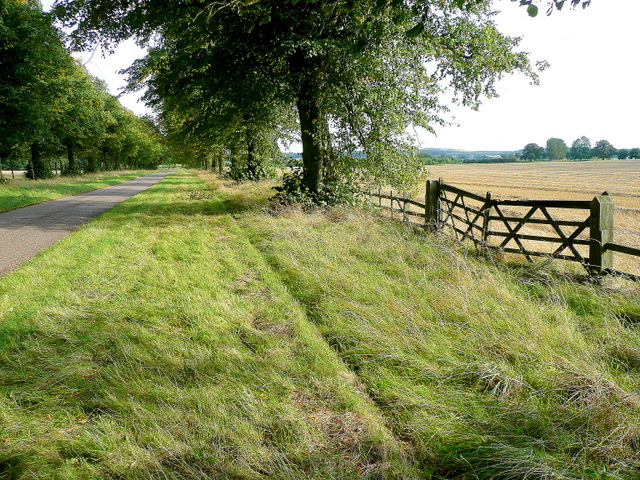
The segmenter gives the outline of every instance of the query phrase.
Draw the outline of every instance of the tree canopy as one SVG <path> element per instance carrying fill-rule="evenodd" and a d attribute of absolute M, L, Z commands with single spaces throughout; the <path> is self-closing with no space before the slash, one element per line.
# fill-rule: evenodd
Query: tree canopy
<path fill-rule="evenodd" d="M 196 133 L 243 121 L 250 129 L 272 124 L 268 114 L 274 107 L 281 112 L 295 111 L 303 147 L 304 183 L 309 192 L 317 193 L 324 184 L 356 173 L 374 181 L 399 183 L 411 171 L 410 140 L 406 129 L 413 125 L 430 129 L 435 122 L 442 122 L 442 96 L 448 92 L 457 102 L 476 108 L 484 96 L 496 96 L 495 82 L 508 72 L 519 71 L 536 78 L 526 53 L 517 51 L 518 39 L 503 36 L 494 25 L 490 0 L 369 0 L 365 1 L 263 0 L 258 2 L 224 1 L 165 2 L 158 0 L 129 0 L 118 2 L 103 0 L 59 0 L 55 12 L 73 31 L 77 47 L 100 42 L 114 43 L 132 36 L 142 43 L 153 39 L 156 48 L 132 72 L 134 80 L 151 82 L 151 101 L 166 115 L 180 116 L 178 110 L 192 112 L 182 125 Z"/>
<path fill-rule="evenodd" d="M 546 151 L 544 147 L 542 147 L 535 143 L 530 143 L 525 146 L 521 155 L 521 159 L 532 161 L 539 160 L 546 157 Z"/>
<path fill-rule="evenodd" d="M 564 140 L 557 138 L 548 138 L 546 145 L 546 153 L 549 159 L 554 160 L 560 160 L 566 158 L 568 148 Z"/>
<path fill-rule="evenodd" d="M 82 169 L 76 160 L 79 153 L 93 162 L 97 168 L 106 167 L 106 158 L 96 158 L 109 135 L 128 136 L 133 145 L 126 153 L 123 149 L 113 153 L 121 164 L 152 165 L 159 163 L 161 156 L 155 158 L 141 157 L 142 145 L 161 141 L 158 136 L 151 136 L 139 119 L 125 110 L 115 98 L 107 92 L 103 83 L 91 77 L 84 68 L 76 63 L 63 43 L 62 34 L 53 26 L 51 16 L 43 12 L 37 0 L 6 0 L 0 4 L 0 143 L 0 166 L 4 158 L 22 155 L 28 149 L 31 153 L 29 172 L 32 177 L 45 178 L 53 175 L 49 158 L 64 153 L 67 157 L 65 172 L 71 174 L 80 173 Z M 129 118 L 129 122 L 117 121 L 119 115 L 121 119 Z M 160 148 L 154 150 L 159 155 Z"/>
<path fill-rule="evenodd" d="M 583 136 L 573 141 L 568 153 L 568 158 L 577 160 L 582 159 L 587 159 L 591 158 L 592 148 L 590 140 L 585 136 Z"/>
<path fill-rule="evenodd" d="M 599 140 L 595 145 L 592 150 L 592 157 L 604 159 L 611 158 L 616 156 L 617 150 L 609 141 L 605 140 Z"/>

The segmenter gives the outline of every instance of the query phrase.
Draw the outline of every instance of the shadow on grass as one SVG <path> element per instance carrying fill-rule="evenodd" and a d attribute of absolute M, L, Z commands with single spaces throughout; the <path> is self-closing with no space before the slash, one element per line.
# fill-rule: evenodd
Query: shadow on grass
<path fill-rule="evenodd" d="M 152 197 L 142 202 L 131 202 L 120 204 L 113 211 L 124 215 L 131 214 L 142 214 L 150 216 L 169 216 L 178 215 L 191 216 L 198 215 L 211 216 L 234 215 L 253 210 L 261 207 L 257 204 L 247 202 L 240 197 L 234 197 L 222 199 L 214 197 L 213 198 L 193 200 L 188 198 L 187 199 L 159 204 L 154 203 Z"/>

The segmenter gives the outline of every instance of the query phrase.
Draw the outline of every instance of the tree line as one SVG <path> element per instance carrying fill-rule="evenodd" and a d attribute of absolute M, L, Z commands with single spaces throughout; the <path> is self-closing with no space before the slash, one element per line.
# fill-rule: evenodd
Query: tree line
<path fill-rule="evenodd" d="M 287 184 L 316 198 L 328 191 L 339 191 L 347 183 L 365 182 L 401 185 L 413 180 L 422 163 L 411 153 L 415 150 L 409 127 L 416 126 L 431 129 L 434 124 L 444 124 L 445 100 L 449 99 L 474 108 L 485 98 L 496 95 L 494 82 L 509 72 L 520 71 L 537 81 L 537 69 L 518 47 L 519 39 L 499 33 L 493 18 L 495 13 L 491 0 L 272 0 L 250 1 L 228 0 L 197 0 L 186 2 L 86 0 L 58 0 L 54 13 L 73 32 L 74 46 L 81 49 L 98 43 L 113 44 L 129 38 L 150 47 L 148 55 L 128 69 L 130 89 L 146 88 L 145 98 L 158 114 L 173 151 L 185 160 L 202 161 L 220 171 L 225 157 L 231 158 L 232 170 L 247 178 L 258 178 L 265 173 L 265 161 L 278 155 L 277 146 L 297 136 L 303 145 L 301 173 Z"/>
<path fill-rule="evenodd" d="M 598 141 L 592 146 L 591 142 L 586 136 L 582 136 L 574 141 L 569 148 L 561 138 L 549 138 L 546 143 L 546 147 L 542 147 L 535 143 L 530 143 L 525 146 L 520 156 L 521 159 L 528 161 L 533 161 L 545 159 L 554 160 L 568 159 L 575 160 L 583 160 L 595 158 L 606 159 L 612 158 L 625 159 L 629 158 L 634 159 L 640 159 L 640 148 L 624 149 L 616 149 L 608 140 L 602 140 Z"/>
<path fill-rule="evenodd" d="M 53 165 L 59 166 L 63 174 L 74 175 L 86 172 L 124 168 L 154 168 L 166 155 L 160 130 L 150 118 L 139 118 L 121 105 L 115 97 L 108 93 L 104 82 L 89 75 L 85 68 L 74 60 L 63 42 L 62 34 L 53 25 L 51 16 L 43 11 L 37 0 L 6 0 L 0 3 L 0 110 L 0 173 L 3 167 L 26 167 L 28 177 L 41 179 L 53 176 Z"/>

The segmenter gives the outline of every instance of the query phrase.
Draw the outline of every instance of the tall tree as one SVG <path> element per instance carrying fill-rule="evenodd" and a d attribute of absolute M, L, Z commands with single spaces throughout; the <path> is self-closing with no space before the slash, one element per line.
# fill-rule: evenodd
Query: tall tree
<path fill-rule="evenodd" d="M 78 153 L 95 154 L 94 150 L 105 132 L 105 113 L 104 96 L 100 90 L 101 84 L 90 77 L 83 67 L 74 64 L 70 66 L 68 74 L 61 81 L 61 90 L 64 89 L 64 100 L 60 102 L 60 106 L 50 126 L 55 141 L 67 155 L 67 165 L 64 170 L 65 174 L 74 175 L 81 173 L 80 165 L 77 160 Z"/>
<path fill-rule="evenodd" d="M 336 138 L 343 139 L 342 144 L 365 150 L 368 165 L 406 143 L 406 127 L 412 124 L 429 128 L 437 118 L 440 95 L 449 88 L 461 103 L 474 107 L 478 105 L 483 95 L 495 95 L 494 82 L 506 73 L 517 70 L 533 75 L 526 54 L 515 52 L 519 40 L 501 35 L 492 22 L 491 0 L 368 0 L 360 2 L 300 0 L 264 0 L 257 2 L 241 2 L 234 0 L 191 2 L 187 3 L 133 0 L 114 2 L 103 0 L 60 0 L 57 13 L 76 27 L 75 36 L 79 42 L 117 41 L 132 35 L 142 42 L 154 35 L 166 44 L 183 36 L 189 40 L 194 61 L 238 65 L 237 70 L 219 69 L 219 73 L 246 89 L 254 79 L 254 92 L 266 85 L 274 86 L 265 89 L 268 100 L 280 98 L 296 107 L 303 146 L 304 182 L 310 192 L 317 192 L 328 177 L 336 176 Z M 351 156 L 346 156 L 348 171 L 366 170 L 367 164 L 354 166 Z M 182 78 L 188 79 L 191 72 L 185 71 Z"/>
<path fill-rule="evenodd" d="M 0 4 L 0 72 L 0 158 L 8 155 L 11 150 L 23 145 L 31 145 L 32 158 L 31 173 L 37 178 L 45 178 L 52 175 L 51 168 L 42 156 L 43 144 L 50 134 L 49 127 L 52 121 L 59 111 L 63 98 L 60 82 L 72 61 L 68 52 L 62 44 L 59 32 L 52 25 L 49 16 L 42 11 L 38 0 L 7 0 Z"/>
<path fill-rule="evenodd" d="M 560 160 L 566 158 L 568 148 L 564 140 L 557 138 L 548 138 L 546 145 L 546 153 L 549 159 L 554 160 Z"/>
<path fill-rule="evenodd" d="M 540 146 L 535 143 L 530 143 L 525 146 L 521 155 L 521 159 L 532 161 L 539 160 L 546 157 L 546 152 L 544 148 Z"/>
<path fill-rule="evenodd" d="M 606 140 L 601 140 L 597 142 L 592 150 L 592 156 L 596 158 L 606 159 L 611 158 L 615 156 L 617 151 L 611 143 Z"/>
<path fill-rule="evenodd" d="M 591 158 L 592 150 L 591 142 L 585 135 L 573 141 L 568 153 L 568 158 L 576 160 L 585 159 Z"/>
<path fill-rule="evenodd" d="M 618 149 L 616 153 L 616 157 L 619 159 L 627 159 L 629 156 L 629 150 L 625 149 Z"/>

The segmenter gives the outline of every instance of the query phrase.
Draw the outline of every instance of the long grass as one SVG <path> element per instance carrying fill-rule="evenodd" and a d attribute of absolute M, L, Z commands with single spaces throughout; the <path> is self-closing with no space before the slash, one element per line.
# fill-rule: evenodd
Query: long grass
<path fill-rule="evenodd" d="M 14 180 L 4 183 L 0 183 L 0 212 L 6 211 L 25 206 L 53 199 L 97 189 L 126 181 L 150 173 L 146 171 L 128 171 L 126 172 L 114 172 L 91 174 L 74 177 L 59 177 L 48 180 L 28 180 L 24 179 Z"/>
<path fill-rule="evenodd" d="M 375 405 L 362 392 L 356 378 L 318 334 L 299 305 L 244 236 L 230 213 L 234 206 L 212 197 L 194 177 L 184 173 L 171 176 L 160 184 L 113 209 L 0 281 L 0 321 L 3 343 L 0 352 L 0 477 L 20 479 L 119 478 L 123 479 L 416 478 L 415 471 L 402 444 L 392 437 Z"/>
<path fill-rule="evenodd" d="M 402 225 L 364 211 L 332 209 L 310 213 L 268 205 L 269 184 L 228 185 L 204 173 L 200 180 L 182 171 L 108 212 L 0 281 L 0 477 L 19 479 L 115 478 L 318 479 L 636 479 L 639 474 L 640 291 L 634 286 L 594 286 L 545 268 L 495 264 L 442 238 L 417 233 Z"/>
<path fill-rule="evenodd" d="M 300 303 L 328 343 L 358 377 L 367 393 L 383 412 L 396 437 L 411 444 L 422 473 L 430 478 L 485 479 L 508 479 L 639 478 L 640 373 L 639 290 L 631 285 L 624 291 L 583 284 L 545 268 L 520 266 L 510 269 L 496 265 L 438 237 L 422 235 L 393 222 L 357 212 L 336 210 L 311 214 L 286 209 L 275 216 L 256 214 L 243 216 L 240 222 Z"/>

